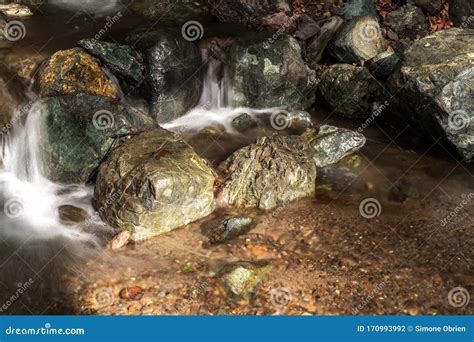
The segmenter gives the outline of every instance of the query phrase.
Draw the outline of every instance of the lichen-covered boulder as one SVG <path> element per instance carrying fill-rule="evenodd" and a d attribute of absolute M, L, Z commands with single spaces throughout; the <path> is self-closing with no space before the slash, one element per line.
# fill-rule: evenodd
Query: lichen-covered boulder
<path fill-rule="evenodd" d="M 127 105 L 118 103 L 109 98 L 82 93 L 78 94 L 51 98 L 45 101 L 42 109 L 46 124 L 45 128 L 47 136 L 46 143 L 44 147 L 48 178 L 63 183 L 82 183 L 88 180 L 112 147 L 118 143 L 121 138 L 145 129 L 152 129 L 155 125 L 151 118 Z"/>
<path fill-rule="evenodd" d="M 194 42 L 187 41 L 180 35 L 162 32 L 142 33 L 138 32 L 128 40 L 134 41 L 139 40 L 137 47 L 143 52 L 146 66 L 146 78 L 143 92 L 150 105 L 150 111 L 158 123 L 165 123 L 183 115 L 198 104 L 200 98 L 202 85 L 201 74 L 203 64 L 200 49 Z M 138 39 L 132 39 L 135 35 Z"/>
<path fill-rule="evenodd" d="M 474 44 L 474 30 L 453 28 L 448 30 L 443 30 L 417 41 L 403 53 L 401 68 L 389 80 L 389 90 L 395 95 L 387 109 L 390 113 L 389 117 L 396 121 L 403 120 L 409 123 L 427 137 L 437 139 L 441 137 L 468 162 L 474 158 L 474 98 L 473 94 L 474 84 L 474 56 L 471 49 Z"/>
<path fill-rule="evenodd" d="M 95 205 L 102 219 L 118 230 L 126 230 L 131 232 L 136 240 L 142 240 L 174 229 L 209 215 L 214 209 L 214 173 L 199 156 L 177 135 L 161 128 L 148 131 L 143 132 L 133 137 L 114 150 L 100 168 L 95 189 Z"/>
<path fill-rule="evenodd" d="M 401 37 L 408 37 L 414 39 L 420 36 L 423 36 L 427 34 L 427 26 L 425 22 L 425 17 L 422 11 L 419 7 L 411 5 L 412 4 L 407 4 L 396 10 L 388 13 L 384 21 L 385 24 L 391 28 Z"/>
<path fill-rule="evenodd" d="M 377 17 L 372 15 L 368 15 L 361 17 L 356 17 L 346 22 L 338 32 L 329 49 L 330 54 L 339 61 L 345 63 L 350 63 L 357 62 L 361 60 L 365 61 L 371 59 L 384 50 L 384 43 L 379 23 Z"/>
<path fill-rule="evenodd" d="M 367 117 L 370 113 L 371 105 L 382 96 L 383 89 L 370 73 L 365 67 L 359 67 L 347 64 L 335 64 L 330 67 L 322 74 L 319 89 L 324 98 L 333 112 L 340 115 L 351 118 Z"/>
<path fill-rule="evenodd" d="M 360 133 L 346 129 L 328 125 L 321 126 L 315 139 L 311 142 L 311 146 L 315 152 L 313 157 L 317 167 L 324 167 L 328 165 L 337 163 L 345 157 L 356 152 L 365 145 L 366 140 L 364 136 Z"/>
<path fill-rule="evenodd" d="M 103 70 L 96 59 L 80 48 L 74 48 L 72 49 L 59 51 L 52 55 L 46 63 L 41 69 L 37 77 L 37 81 L 40 97 L 51 97 L 72 94 L 82 92 L 109 97 L 117 99 L 120 94 L 116 86 Z"/>
<path fill-rule="evenodd" d="M 140 61 L 137 55 L 129 46 L 92 39 L 85 39 L 78 42 L 78 45 L 97 58 L 109 68 L 114 75 L 136 84 L 141 83 L 144 79 L 142 71 L 143 66 Z"/>
<path fill-rule="evenodd" d="M 206 0 L 133 0 L 130 5 L 130 9 L 136 13 L 144 17 L 163 24 L 180 24 L 192 20 L 198 20 L 198 21 L 210 19 L 210 14 L 209 7 Z"/>
<path fill-rule="evenodd" d="M 231 56 L 230 67 L 233 81 L 231 87 L 233 106 L 243 106 L 256 108 L 283 107 L 290 109 L 307 109 L 314 103 L 316 84 L 314 71 L 308 68 L 302 59 L 300 46 L 295 39 L 287 35 L 283 35 L 273 40 L 270 36 L 264 36 L 239 40 L 231 49 Z"/>
<path fill-rule="evenodd" d="M 255 207 L 266 210 L 271 209 L 280 204 L 304 197 L 313 196 L 315 191 L 316 169 L 309 146 L 310 134 L 303 135 L 263 137 L 258 139 L 256 143 L 240 149 L 225 161 L 219 167 L 225 178 L 225 182 L 218 196 L 218 201 L 223 205 L 231 205 L 241 208 Z"/>

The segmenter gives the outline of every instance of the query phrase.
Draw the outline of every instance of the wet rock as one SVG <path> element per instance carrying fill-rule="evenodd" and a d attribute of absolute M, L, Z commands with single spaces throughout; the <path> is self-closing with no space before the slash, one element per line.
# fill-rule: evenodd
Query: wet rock
<path fill-rule="evenodd" d="M 195 0 L 191 1 L 187 0 L 139 0 L 131 2 L 129 9 L 142 16 L 152 20 L 157 23 L 178 25 L 192 20 L 203 21 L 210 20 L 210 16 L 209 7 L 206 0 Z"/>
<path fill-rule="evenodd" d="M 389 80 L 389 90 L 396 95 L 396 100 L 388 107 L 392 120 L 403 120 L 409 123 L 418 130 L 421 135 L 436 139 L 441 137 L 458 152 L 464 160 L 471 161 L 474 157 L 474 98 L 472 94 L 474 74 L 472 48 L 474 41 L 474 30 L 453 29 L 443 30 L 417 41 L 403 53 L 401 68 Z"/>
<path fill-rule="evenodd" d="M 201 226 L 202 232 L 205 236 L 209 238 L 209 243 L 212 244 L 220 243 L 231 240 L 250 231 L 253 225 L 253 218 L 246 216 L 224 216 L 205 223 Z"/>
<path fill-rule="evenodd" d="M 302 60 L 300 47 L 295 39 L 287 35 L 283 35 L 275 39 L 265 35 L 255 38 L 241 39 L 231 48 L 231 56 L 230 67 L 232 78 L 231 98 L 233 99 L 233 106 L 240 107 L 264 108 L 275 107 L 285 107 L 290 110 L 295 109 L 306 109 L 312 105 L 315 99 L 315 91 L 316 83 L 314 71 L 310 70 Z"/>
<path fill-rule="evenodd" d="M 337 34 L 329 50 L 330 54 L 340 62 L 350 63 L 357 62 L 360 60 L 366 61 L 374 57 L 379 53 L 383 51 L 384 43 L 379 23 L 377 17 L 368 15 L 358 18 L 354 18 L 344 24 Z"/>
<path fill-rule="evenodd" d="M 240 132 L 244 132 L 251 128 L 252 128 L 257 126 L 257 122 L 255 120 L 251 115 L 245 113 L 238 116 L 232 120 L 231 125 L 234 129 Z"/>
<path fill-rule="evenodd" d="M 445 0 L 415 0 L 414 3 L 418 6 L 424 9 L 428 15 L 432 15 L 436 13 L 442 9 L 443 5 L 445 2 Z"/>
<path fill-rule="evenodd" d="M 211 12 L 220 22 L 233 23 L 238 23 L 249 26 L 254 27 L 260 23 L 261 18 L 274 13 L 282 11 L 283 12 L 289 12 L 291 8 L 287 0 L 273 0 L 259 1 L 237 0 L 230 1 L 214 0 L 208 0 L 211 8 Z"/>
<path fill-rule="evenodd" d="M 89 214 L 83 209 L 70 205 L 63 205 L 58 208 L 59 216 L 61 223 L 69 225 L 83 222 L 89 219 Z"/>
<path fill-rule="evenodd" d="M 347 156 L 356 152 L 364 146 L 366 142 L 365 137 L 360 133 L 346 129 L 327 125 L 321 126 L 315 139 L 311 143 L 311 145 L 314 150 L 314 160 L 317 167 L 324 167 L 338 162 Z"/>
<path fill-rule="evenodd" d="M 299 40 L 306 40 L 318 34 L 321 30 L 320 25 L 314 21 L 311 17 L 305 14 L 301 14 L 298 20 L 298 28 L 295 34 L 293 35 Z"/>
<path fill-rule="evenodd" d="M 303 111 L 293 111 L 289 113 L 289 124 L 290 122 L 289 128 L 290 128 L 301 131 L 305 131 L 305 130 L 313 127 L 313 121 L 311 116 L 309 112 Z"/>
<path fill-rule="evenodd" d="M 449 17 L 455 26 L 465 29 L 474 29 L 474 5 L 473 1 L 469 0 L 448 0 L 449 8 Z"/>
<path fill-rule="evenodd" d="M 335 16 L 326 20 L 321 23 L 321 31 L 309 42 L 306 50 L 306 54 L 308 62 L 308 64 L 311 68 L 316 69 L 317 65 L 321 59 L 325 50 L 331 40 L 344 22 L 340 17 Z"/>
<path fill-rule="evenodd" d="M 120 249 L 124 247 L 131 241 L 132 237 L 129 231 L 123 231 L 119 233 L 107 244 L 107 248 L 113 251 L 119 250 Z"/>
<path fill-rule="evenodd" d="M 200 50 L 196 44 L 186 41 L 183 37 L 170 34 L 160 34 L 149 36 L 140 47 L 144 51 L 147 69 L 147 74 L 144 94 L 151 106 L 151 111 L 155 117 L 158 123 L 165 123 L 183 115 L 189 110 L 198 104 L 201 93 L 201 74 L 202 62 Z"/>
<path fill-rule="evenodd" d="M 377 82 L 365 67 L 359 67 L 347 64 L 335 64 L 330 67 L 322 74 L 319 88 L 324 98 L 333 112 L 346 117 L 353 118 L 367 117 L 370 113 L 371 104 L 379 99 L 383 90 Z"/>
<path fill-rule="evenodd" d="M 119 231 L 126 230 L 131 232 L 135 240 L 139 241 L 174 229 L 209 215 L 214 209 L 214 175 L 212 171 L 206 164 L 180 137 L 175 134 L 160 128 L 140 133 L 133 137 L 112 152 L 105 162 L 100 167 L 95 190 L 95 207 L 105 208 L 100 211 L 101 218 Z M 116 193 L 118 199 L 113 201 L 107 200 Z"/>
<path fill-rule="evenodd" d="M 272 266 L 264 262 L 255 263 L 249 262 L 235 262 L 237 263 L 227 264 L 222 267 L 218 273 L 218 275 L 229 290 L 234 294 L 249 300 L 256 287 L 272 269 Z"/>
<path fill-rule="evenodd" d="M 144 294 L 145 290 L 139 286 L 130 286 L 132 287 L 127 287 L 122 289 L 119 293 L 119 297 L 124 300 L 138 300 L 142 298 Z"/>
<path fill-rule="evenodd" d="M 419 7 L 407 4 L 394 11 L 388 13 L 384 21 L 385 24 L 392 29 L 401 37 L 407 37 L 412 39 L 416 39 L 417 37 L 427 35 L 427 26 L 425 21 L 425 17 L 422 11 Z"/>
<path fill-rule="evenodd" d="M 44 146 L 47 174 L 50 179 L 64 183 L 82 183 L 88 180 L 112 147 L 119 143 L 121 138 L 155 126 L 152 120 L 145 114 L 127 105 L 118 103 L 109 98 L 82 93 L 82 94 L 62 96 L 48 99 L 42 108 L 46 124 L 45 128 L 48 139 Z"/>
<path fill-rule="evenodd" d="M 92 39 L 85 39 L 78 42 L 78 45 L 85 49 L 90 54 L 96 57 L 110 69 L 115 76 L 123 78 L 136 84 L 141 83 L 144 79 L 142 72 L 142 67 L 136 54 L 129 46 Z"/>
<path fill-rule="evenodd" d="M 226 181 L 217 199 L 222 203 L 239 207 L 255 207 L 266 210 L 271 209 L 280 204 L 300 198 L 314 195 L 316 175 L 316 168 L 312 159 L 312 155 L 308 144 L 311 133 L 301 136 L 276 136 L 259 138 L 255 144 L 240 149 L 220 165 L 220 171 L 224 173 Z"/>
<path fill-rule="evenodd" d="M 376 17 L 377 15 L 373 0 L 351 0 L 344 6 L 343 11 L 343 15 L 345 20 L 350 20 L 355 18 L 359 18 L 370 15 L 371 16 Z"/>
<path fill-rule="evenodd" d="M 51 57 L 41 69 L 38 75 L 37 80 L 40 97 L 50 97 L 77 93 L 82 92 L 114 98 L 118 98 L 119 91 L 110 79 L 106 75 L 95 58 L 86 53 L 82 48 L 74 48 L 72 49 L 59 51 L 52 55 Z"/>
<path fill-rule="evenodd" d="M 368 61 L 367 66 L 368 69 L 373 76 L 379 79 L 384 80 L 388 78 L 395 70 L 397 68 L 400 61 L 397 54 L 394 52 L 384 51 Z"/>

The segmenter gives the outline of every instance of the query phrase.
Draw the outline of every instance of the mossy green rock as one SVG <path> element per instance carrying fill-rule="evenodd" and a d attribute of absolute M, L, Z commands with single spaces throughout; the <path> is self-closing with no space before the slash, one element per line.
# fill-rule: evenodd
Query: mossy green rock
<path fill-rule="evenodd" d="M 81 183 L 87 181 L 93 172 L 114 145 L 118 142 L 121 137 L 132 134 L 144 129 L 148 129 L 155 126 L 152 120 L 143 113 L 123 104 L 115 102 L 109 98 L 87 94 L 78 94 L 51 98 L 44 102 L 43 113 L 46 122 L 47 142 L 44 147 L 48 169 L 48 177 L 53 180 L 64 183 Z"/>
<path fill-rule="evenodd" d="M 284 107 L 289 110 L 298 109 L 307 109 L 315 102 L 316 81 L 314 72 L 308 68 L 302 59 L 300 46 L 295 39 L 287 35 L 282 35 L 275 39 L 270 36 L 263 35 L 256 38 L 242 38 L 232 47 L 230 65 L 233 82 L 231 88 L 233 102 L 232 105 L 237 107 L 242 106 L 257 108 Z"/>
<path fill-rule="evenodd" d="M 218 273 L 223 282 L 232 293 L 249 300 L 256 287 L 273 268 L 270 264 L 263 262 L 256 263 L 250 262 L 243 261 L 224 265 Z"/>
<path fill-rule="evenodd" d="M 314 131 L 303 135 L 263 137 L 258 139 L 256 143 L 239 150 L 220 165 L 220 169 L 227 179 L 218 197 L 219 203 L 242 207 L 255 207 L 266 210 L 271 209 L 280 204 L 301 198 L 314 195 L 316 182 L 316 167 L 312 158 L 312 152 L 308 142 L 314 137 Z"/>
<path fill-rule="evenodd" d="M 141 240 L 164 233 L 209 215 L 215 208 L 214 195 L 213 191 L 215 178 L 213 172 L 199 156 L 177 135 L 161 128 L 143 132 L 133 137 L 114 150 L 100 168 L 96 184 L 95 195 L 95 205 L 99 212 L 102 219 L 118 230 L 126 230 L 131 232 L 136 240 Z"/>

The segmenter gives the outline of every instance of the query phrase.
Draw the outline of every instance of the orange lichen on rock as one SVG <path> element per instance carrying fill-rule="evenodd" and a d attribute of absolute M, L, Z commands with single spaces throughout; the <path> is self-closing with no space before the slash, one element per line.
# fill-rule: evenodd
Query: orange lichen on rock
<path fill-rule="evenodd" d="M 45 66 L 39 74 L 38 82 L 39 86 L 39 93 L 41 97 L 57 96 L 81 92 L 85 92 L 113 98 L 118 98 L 118 89 L 108 78 L 100 66 L 96 59 L 88 54 L 83 50 L 79 48 L 70 49 L 59 51 L 53 54 Z"/>

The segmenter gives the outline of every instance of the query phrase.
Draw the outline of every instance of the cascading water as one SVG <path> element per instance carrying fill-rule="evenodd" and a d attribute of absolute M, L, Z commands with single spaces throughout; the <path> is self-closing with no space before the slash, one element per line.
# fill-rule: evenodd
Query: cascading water
<path fill-rule="evenodd" d="M 207 127 L 221 127 L 226 131 L 230 133 L 237 133 L 231 124 L 233 120 L 240 115 L 245 113 L 258 120 L 261 115 L 271 115 L 285 112 L 284 108 L 273 108 L 257 109 L 245 107 L 233 107 L 230 97 L 231 84 L 230 80 L 229 71 L 225 63 L 225 54 L 221 51 L 210 53 L 211 48 L 201 49 L 202 59 L 207 62 L 207 70 L 203 80 L 203 86 L 200 100 L 197 106 L 183 116 L 163 125 L 166 129 L 177 132 L 197 132 Z M 219 48 L 215 45 L 213 45 L 214 50 Z"/>
<path fill-rule="evenodd" d="M 63 205 L 71 205 L 85 210 L 90 214 L 94 214 L 91 205 L 92 189 L 82 186 L 65 186 L 53 183 L 45 177 L 45 164 L 43 160 L 42 148 L 47 137 L 44 127 L 41 102 L 36 102 L 31 107 L 25 119 L 23 111 L 17 110 L 13 118 L 10 132 L 3 135 L 1 152 L 2 150 L 3 169 L 0 170 L 0 201 L 3 205 L 3 210 L 0 214 L 0 235 L 10 238 L 30 238 L 45 239 L 57 237 L 66 237 L 78 240 L 92 240 L 92 236 L 74 227 L 62 224 L 59 219 L 58 208 Z"/>

